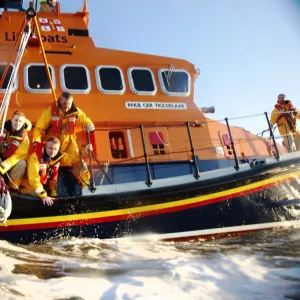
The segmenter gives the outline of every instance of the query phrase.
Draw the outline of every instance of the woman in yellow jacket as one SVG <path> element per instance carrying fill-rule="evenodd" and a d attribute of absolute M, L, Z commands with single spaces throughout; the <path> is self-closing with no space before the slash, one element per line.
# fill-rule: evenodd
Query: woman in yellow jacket
<path fill-rule="evenodd" d="M 67 154 L 72 155 L 73 158 L 69 165 L 72 165 L 74 173 L 82 187 L 86 186 L 90 180 L 90 174 L 87 166 L 85 162 L 83 162 L 80 153 L 76 140 L 76 132 L 84 130 L 89 133 L 94 131 L 95 128 L 91 120 L 78 108 L 77 108 L 73 102 L 73 97 L 70 93 L 64 92 L 59 98 L 57 102 L 53 104 L 43 112 L 34 129 L 33 136 L 33 145 L 41 142 L 49 137 L 57 137 L 61 143 L 60 151 Z"/>
<path fill-rule="evenodd" d="M 277 124 L 279 132 L 283 139 L 285 147 L 287 148 L 288 152 L 299 151 L 300 149 L 300 137 L 299 132 L 296 125 L 296 119 L 300 119 L 300 116 L 290 100 L 285 100 L 286 96 L 283 94 L 279 94 L 278 97 L 277 103 L 271 114 L 270 122 L 272 127 Z"/>
<path fill-rule="evenodd" d="M 30 121 L 26 119 L 24 113 L 19 111 L 15 111 L 12 116 L 10 120 L 6 121 L 4 125 L 4 129 L 3 133 L 0 137 L 0 158 L 1 156 L 0 172 L 3 176 L 7 171 L 10 178 L 9 187 L 15 190 L 17 190 L 19 187 L 26 169 L 26 160 L 28 153 L 30 143 L 27 134 L 32 128 Z"/>

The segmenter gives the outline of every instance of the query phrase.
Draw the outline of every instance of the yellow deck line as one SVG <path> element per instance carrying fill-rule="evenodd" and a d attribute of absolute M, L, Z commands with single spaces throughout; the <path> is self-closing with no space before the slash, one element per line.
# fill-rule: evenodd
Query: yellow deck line
<path fill-rule="evenodd" d="M 291 173 L 274 177 L 275 178 L 267 179 L 258 182 L 220 192 L 212 193 L 207 195 L 181 200 L 159 204 L 143 206 L 141 207 L 130 208 L 100 212 L 87 213 L 71 215 L 63 215 L 52 217 L 31 218 L 21 219 L 8 220 L 6 226 L 21 225 L 37 224 L 44 223 L 65 222 L 69 222 L 82 220 L 86 220 L 98 218 L 109 217 L 123 215 L 128 215 L 140 213 L 144 213 L 149 211 L 166 209 L 167 208 L 182 206 L 195 203 L 200 202 L 206 201 L 215 198 L 217 198 L 231 194 L 239 193 L 244 192 L 250 189 L 253 189 L 276 182 L 277 181 L 281 181 L 292 177 L 296 177 L 300 176 L 300 171 Z"/>

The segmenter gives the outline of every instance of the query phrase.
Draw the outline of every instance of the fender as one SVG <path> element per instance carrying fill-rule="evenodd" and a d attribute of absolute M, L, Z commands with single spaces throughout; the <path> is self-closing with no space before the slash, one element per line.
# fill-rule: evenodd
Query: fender
<path fill-rule="evenodd" d="M 11 214 L 12 208 L 12 202 L 11 197 L 9 192 L 7 192 L 7 194 L 1 197 L 0 198 L 0 222 L 5 223 Z"/>

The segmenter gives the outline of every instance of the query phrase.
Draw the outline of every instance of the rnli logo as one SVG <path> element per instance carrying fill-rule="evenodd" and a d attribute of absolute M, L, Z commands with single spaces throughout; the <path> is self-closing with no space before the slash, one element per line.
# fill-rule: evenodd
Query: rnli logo
<path fill-rule="evenodd" d="M 56 31 L 61 32 L 65 32 L 65 30 L 60 21 L 57 19 L 39 18 L 39 22 L 41 26 L 41 30 L 47 32 Z"/>
<path fill-rule="evenodd" d="M 67 36 L 61 36 L 58 34 L 54 35 L 41 35 L 42 42 L 55 43 L 67 43 Z M 17 32 L 5 32 L 5 41 L 11 42 L 15 42 L 17 38 L 19 33 Z"/>
<path fill-rule="evenodd" d="M 66 29 L 62 26 L 61 21 L 57 19 L 39 18 L 39 21 L 41 30 L 44 34 L 41 35 L 42 41 L 42 42 L 55 43 L 67 43 L 67 36 L 63 36 L 59 33 L 64 33 Z M 19 34 L 18 32 L 5 32 L 5 41 L 10 41 L 15 42 Z"/>

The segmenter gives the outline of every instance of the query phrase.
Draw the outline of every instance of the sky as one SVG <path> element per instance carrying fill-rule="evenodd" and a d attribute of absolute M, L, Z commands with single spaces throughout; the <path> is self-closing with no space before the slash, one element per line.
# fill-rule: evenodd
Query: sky
<path fill-rule="evenodd" d="M 277 99 L 278 93 L 285 93 L 288 99 L 292 100 L 295 106 L 300 108 L 300 0 L 150 0 L 112 0 L 108 1 L 100 0 L 88 0 L 88 8 L 90 15 L 90 34 L 97 47 L 101 47 L 180 58 L 185 59 L 193 64 L 202 71 L 195 84 L 195 101 L 198 106 L 215 106 L 216 110 L 215 114 L 207 116 L 217 120 L 221 119 L 246 116 L 271 112 Z M 231 124 L 241 126 L 257 134 L 267 127 L 264 115 L 253 118 L 241 119 L 231 122 Z M 62 11 L 73 12 L 80 10 L 83 0 L 61 0 Z"/>

